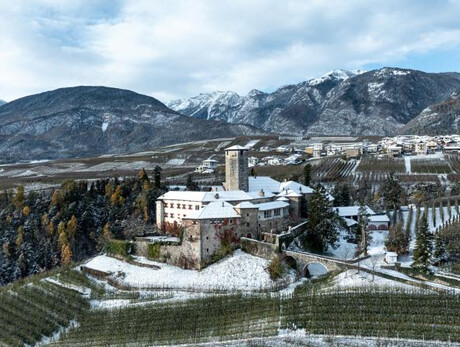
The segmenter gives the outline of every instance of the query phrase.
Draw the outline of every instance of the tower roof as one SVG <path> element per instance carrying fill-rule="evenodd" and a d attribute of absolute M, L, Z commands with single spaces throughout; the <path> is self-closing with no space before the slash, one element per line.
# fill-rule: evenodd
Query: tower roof
<path fill-rule="evenodd" d="M 225 151 L 243 150 L 248 150 L 248 148 L 243 146 L 237 145 L 233 146 L 232 146 L 225 149 Z"/>

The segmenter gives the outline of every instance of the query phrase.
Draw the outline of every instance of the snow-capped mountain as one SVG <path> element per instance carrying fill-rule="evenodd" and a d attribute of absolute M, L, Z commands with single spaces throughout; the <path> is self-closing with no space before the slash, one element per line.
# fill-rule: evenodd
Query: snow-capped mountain
<path fill-rule="evenodd" d="M 0 99 L 0 106 L 7 103 L 6 102 L 6 101 Z"/>
<path fill-rule="evenodd" d="M 424 109 L 421 113 L 402 128 L 400 132 L 406 134 L 423 134 L 438 135 L 445 134 L 460 133 L 460 89 L 441 102 L 431 105 Z"/>
<path fill-rule="evenodd" d="M 170 102 L 168 106 L 178 112 L 193 117 L 224 120 L 230 123 L 248 124 L 270 132 L 304 135 L 309 134 L 354 135 L 392 135 L 430 104 L 442 101 L 460 86 L 460 74 L 452 73 L 426 73 L 414 70 L 393 68 L 383 68 L 367 72 L 357 71 L 333 70 L 323 76 L 297 84 L 284 86 L 271 93 L 265 93 L 254 89 L 244 97 L 230 91 L 206 93 L 187 99 Z"/>
<path fill-rule="evenodd" d="M 161 145 L 223 137 L 244 135 L 263 134 L 260 130 L 244 125 L 236 125 L 182 116 L 154 98 L 125 90 L 103 87 L 74 87 L 60 89 L 26 97 L 10 102 L 0 107 L 0 160 L 13 161 L 24 159 L 47 159 L 92 156 L 110 153 L 123 153 L 146 150 Z"/>

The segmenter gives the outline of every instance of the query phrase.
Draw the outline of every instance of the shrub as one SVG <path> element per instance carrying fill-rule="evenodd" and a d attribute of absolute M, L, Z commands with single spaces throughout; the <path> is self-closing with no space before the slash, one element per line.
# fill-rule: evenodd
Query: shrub
<path fill-rule="evenodd" d="M 271 261 L 268 268 L 269 273 L 272 280 L 275 280 L 282 277 L 283 271 L 282 264 L 279 256 L 275 256 Z"/>
<path fill-rule="evenodd" d="M 124 257 L 128 257 L 130 253 L 131 249 L 131 244 L 129 241 L 121 240 L 116 240 L 112 239 L 107 241 L 106 250 L 109 255 L 118 255 Z"/>
<path fill-rule="evenodd" d="M 147 255 L 148 259 L 152 259 L 155 260 L 159 259 L 160 255 L 160 251 L 161 245 L 158 243 L 152 243 L 154 244 L 149 244 L 148 247 Z"/>

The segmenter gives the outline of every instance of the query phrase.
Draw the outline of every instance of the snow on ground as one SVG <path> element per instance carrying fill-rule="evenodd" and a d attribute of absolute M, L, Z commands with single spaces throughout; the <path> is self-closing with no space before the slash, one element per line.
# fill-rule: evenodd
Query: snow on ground
<path fill-rule="evenodd" d="M 335 257 L 339 259 L 346 260 L 353 259 L 355 256 L 356 248 L 356 244 L 352 243 L 348 243 L 346 239 L 345 238 L 348 234 L 346 230 L 342 229 L 341 228 L 339 237 L 338 248 L 335 249 L 331 248 L 327 251 L 331 254 L 331 256 Z"/>
<path fill-rule="evenodd" d="M 95 257 L 84 265 L 88 267 L 97 270 L 114 273 L 121 272 L 122 274 L 118 279 L 124 284 L 134 287 L 145 288 L 158 288 L 208 290 L 251 290 L 268 289 L 272 288 L 275 284 L 270 278 L 267 269 L 269 261 L 264 259 L 252 256 L 237 249 L 234 254 L 214 264 L 207 267 L 201 271 L 191 270 L 185 270 L 175 266 L 157 262 L 152 262 L 161 269 L 154 269 L 139 267 L 104 255 Z"/>
<path fill-rule="evenodd" d="M 358 274 L 358 270 L 352 269 L 341 273 L 333 278 L 334 287 L 337 288 L 365 287 L 373 286 L 384 287 L 394 287 L 408 289 L 413 289 L 416 288 L 410 285 L 395 281 L 391 280 L 378 276 L 374 276 L 368 272 L 360 271 Z"/>
<path fill-rule="evenodd" d="M 166 165 L 177 166 L 182 165 L 185 161 L 187 159 L 183 158 L 176 158 L 174 159 L 170 159 L 166 164 Z"/>
<path fill-rule="evenodd" d="M 163 235 L 159 235 L 157 236 L 151 236 L 143 237 L 142 239 L 148 240 L 148 241 L 161 243 L 162 242 L 180 242 L 180 238 L 176 237 L 172 237 Z"/>

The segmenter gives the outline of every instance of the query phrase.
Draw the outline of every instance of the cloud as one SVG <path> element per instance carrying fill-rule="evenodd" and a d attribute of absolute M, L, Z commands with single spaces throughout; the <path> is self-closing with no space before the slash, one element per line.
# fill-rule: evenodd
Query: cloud
<path fill-rule="evenodd" d="M 402 62 L 407 66 L 411 56 L 439 50 L 458 51 L 460 1 L 414 0 L 364 1 L 276 0 L 230 1 L 111 1 L 41 0 L 32 2 L 19 0 L 0 4 L 0 98 L 9 100 L 29 94 L 71 85 L 104 85 L 129 89 L 154 96 L 164 101 L 217 89 L 230 89 L 245 94 L 251 89 L 272 90 L 283 84 L 299 82 L 322 74 L 333 68 L 359 69 L 371 65 L 396 65 Z"/>

